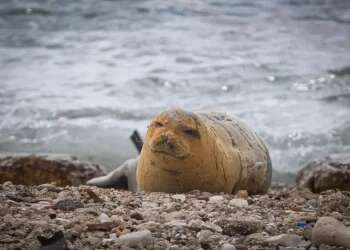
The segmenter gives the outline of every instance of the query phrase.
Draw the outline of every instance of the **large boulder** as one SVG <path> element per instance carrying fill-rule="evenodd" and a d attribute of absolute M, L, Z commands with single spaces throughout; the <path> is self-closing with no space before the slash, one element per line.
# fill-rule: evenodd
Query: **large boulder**
<path fill-rule="evenodd" d="M 87 180 L 96 177 L 101 176 L 105 174 L 104 167 L 99 165 L 80 161 L 73 157 L 65 155 L 53 154 L 40 154 L 36 155 L 28 154 L 10 154 L 0 153 L 0 183 L 10 181 L 15 184 L 32 185 L 37 185 L 54 182 L 59 186 L 73 185 L 73 186 L 85 184 Z"/>
<path fill-rule="evenodd" d="M 322 244 L 333 246 L 341 246 L 347 249 L 350 249 L 350 228 L 347 227 L 342 223 L 336 219 L 331 217 L 320 217 L 312 230 L 312 241 L 314 245 L 318 246 Z"/>
<path fill-rule="evenodd" d="M 308 189 L 315 193 L 319 193 L 329 189 L 350 190 L 350 158 L 348 159 L 327 159 L 323 160 L 313 161 L 305 165 L 298 173 L 296 177 L 296 181 L 298 188 L 303 189 Z"/>

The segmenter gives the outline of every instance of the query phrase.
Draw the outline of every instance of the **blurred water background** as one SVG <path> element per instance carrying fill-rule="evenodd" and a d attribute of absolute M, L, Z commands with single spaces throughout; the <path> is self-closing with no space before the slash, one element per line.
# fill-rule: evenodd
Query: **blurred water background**
<path fill-rule="evenodd" d="M 132 130 L 137 129 L 144 135 L 149 120 L 157 113 L 171 107 L 179 107 L 196 111 L 220 111 L 238 115 L 252 127 L 266 140 L 271 152 L 274 168 L 281 172 L 296 172 L 305 161 L 330 155 L 350 152 L 350 0 L 279 0 L 259 1 L 237 0 L 98 0 L 12 0 L 0 2 L 0 151 L 11 152 L 43 152 L 66 153 L 104 164 L 110 169 L 137 153 L 129 138 Z"/>

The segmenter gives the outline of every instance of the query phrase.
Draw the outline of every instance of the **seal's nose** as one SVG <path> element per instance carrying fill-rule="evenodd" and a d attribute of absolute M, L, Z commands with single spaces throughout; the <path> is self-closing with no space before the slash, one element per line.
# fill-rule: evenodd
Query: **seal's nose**
<path fill-rule="evenodd" d="M 174 150 L 175 146 L 169 135 L 165 134 L 162 134 L 156 142 L 155 141 L 154 148 L 156 149 L 168 151 Z"/>
<path fill-rule="evenodd" d="M 158 136 L 151 144 L 151 150 L 154 152 L 163 153 L 167 154 L 176 158 L 183 158 L 187 156 L 188 155 L 188 151 L 181 141 L 175 135 L 170 132 L 166 133 L 164 133 Z"/>

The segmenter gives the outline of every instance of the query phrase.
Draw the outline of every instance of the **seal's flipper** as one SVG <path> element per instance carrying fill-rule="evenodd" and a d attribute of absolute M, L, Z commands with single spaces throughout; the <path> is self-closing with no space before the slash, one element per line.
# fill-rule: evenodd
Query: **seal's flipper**
<path fill-rule="evenodd" d="M 86 185 L 89 185 L 107 188 L 112 188 L 123 189 L 131 191 L 137 191 L 136 177 L 137 159 L 129 159 L 120 166 L 118 167 L 107 175 L 105 176 L 94 178 L 88 181 Z"/>
<path fill-rule="evenodd" d="M 112 188 L 123 189 L 128 190 L 128 182 L 126 177 L 120 169 L 119 168 L 109 173 L 108 175 L 94 178 L 88 181 L 86 184 L 89 185 L 107 188 Z"/>

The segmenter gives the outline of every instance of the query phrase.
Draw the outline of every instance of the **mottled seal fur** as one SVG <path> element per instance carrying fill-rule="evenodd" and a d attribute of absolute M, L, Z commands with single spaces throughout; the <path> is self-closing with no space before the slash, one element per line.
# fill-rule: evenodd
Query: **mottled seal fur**
<path fill-rule="evenodd" d="M 247 190 L 249 194 L 266 193 L 271 183 L 272 166 L 268 150 L 261 138 L 244 123 L 236 117 L 220 113 L 193 113 L 177 109 L 164 112 L 155 117 L 150 123 L 139 159 L 131 159 L 105 177 L 99 177 L 91 180 L 87 184 L 105 187 L 128 187 L 128 189 L 152 192 L 164 192 L 175 193 L 186 192 L 196 189 L 209 192 L 219 192 L 234 193 L 239 190 Z"/>
<path fill-rule="evenodd" d="M 173 193 L 186 192 L 196 189 L 209 192 L 219 192 L 234 193 L 239 190 L 247 190 L 249 194 L 266 193 L 270 185 L 272 170 L 270 157 L 267 148 L 261 138 L 238 118 L 220 113 L 193 113 L 177 109 L 164 112 L 155 117 L 150 123 L 142 150 L 137 165 L 137 178 L 138 190 L 153 192 L 166 192 Z"/>

